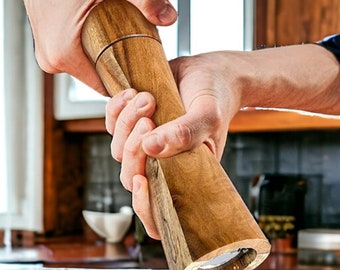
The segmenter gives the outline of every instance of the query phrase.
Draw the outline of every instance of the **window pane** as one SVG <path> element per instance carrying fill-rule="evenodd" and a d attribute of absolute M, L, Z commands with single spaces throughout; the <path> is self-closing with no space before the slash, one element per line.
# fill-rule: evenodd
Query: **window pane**
<path fill-rule="evenodd" d="M 103 96 L 86 85 L 77 79 L 71 76 L 69 82 L 70 82 L 69 86 L 68 97 L 71 102 L 94 101 L 107 100 L 108 98 Z"/>
<path fill-rule="evenodd" d="M 243 10 L 243 1 L 210 0 L 208 4 L 207 1 L 191 1 L 191 54 L 196 54 L 204 52 L 219 50 L 243 50 L 243 38 L 244 28 L 243 19 L 244 15 Z"/>

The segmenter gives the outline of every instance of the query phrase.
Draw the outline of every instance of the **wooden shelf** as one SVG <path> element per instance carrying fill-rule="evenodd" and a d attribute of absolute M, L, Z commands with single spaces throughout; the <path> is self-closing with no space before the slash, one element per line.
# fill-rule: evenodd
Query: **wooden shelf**
<path fill-rule="evenodd" d="M 66 132 L 75 133 L 107 133 L 105 126 L 105 119 L 103 118 L 97 118 L 95 119 L 89 119 L 69 120 L 63 121 L 64 129 Z"/>
<path fill-rule="evenodd" d="M 230 125 L 229 129 L 229 133 L 246 132 L 263 132 L 295 131 L 318 130 L 340 129 L 340 118 L 328 118 L 315 115 L 308 115 L 290 111 L 255 110 L 251 109 L 249 110 L 241 111 L 235 116 Z M 107 133 L 105 126 L 105 118 L 100 118 L 98 119 L 70 120 L 63 122 L 65 131 L 72 133 Z"/>
<path fill-rule="evenodd" d="M 292 111 L 284 111 L 262 110 L 249 109 L 249 110 L 241 111 L 235 116 L 230 125 L 229 131 L 230 133 L 241 132 L 257 132 L 280 131 L 294 131 L 317 130 L 340 129 L 340 118 L 333 118 L 324 116 L 308 114 L 304 114 Z"/>

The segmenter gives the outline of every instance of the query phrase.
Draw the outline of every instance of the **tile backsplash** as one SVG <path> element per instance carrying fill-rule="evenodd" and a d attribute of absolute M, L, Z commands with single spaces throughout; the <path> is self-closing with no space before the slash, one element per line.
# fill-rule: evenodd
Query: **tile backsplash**
<path fill-rule="evenodd" d="M 89 135 L 86 139 L 86 146 L 87 176 L 85 198 L 85 209 L 94 211 L 113 212 L 118 212 L 120 207 L 128 205 L 131 206 L 131 194 L 127 191 L 124 188 L 121 184 L 119 176 L 120 174 L 120 164 L 111 157 L 110 146 L 112 136 L 100 134 L 101 135 Z"/>
<path fill-rule="evenodd" d="M 301 175 L 308 179 L 308 185 L 305 206 L 306 212 L 314 216 L 306 222 L 306 226 L 317 227 L 340 227 L 340 131 L 312 131 L 307 132 L 254 133 L 229 134 L 226 149 L 222 161 L 223 166 L 246 202 L 248 200 L 250 183 L 253 177 L 258 174 L 269 173 L 293 175 Z"/>
<path fill-rule="evenodd" d="M 305 201 L 306 212 L 309 214 L 307 224 L 313 227 L 340 227 L 340 131 L 309 131 L 307 132 L 250 133 L 229 134 L 225 152 L 221 162 L 231 179 L 245 201 L 249 202 L 249 190 L 251 182 L 257 174 L 267 173 L 294 175 L 303 175 L 308 181 L 307 195 Z M 113 160 L 110 153 L 111 136 L 103 134 L 87 136 L 87 147 L 86 156 L 88 171 L 85 206 L 86 209 L 101 211 L 115 211 L 124 205 L 131 205 L 131 194 L 124 189 L 119 181 L 120 164 Z"/>

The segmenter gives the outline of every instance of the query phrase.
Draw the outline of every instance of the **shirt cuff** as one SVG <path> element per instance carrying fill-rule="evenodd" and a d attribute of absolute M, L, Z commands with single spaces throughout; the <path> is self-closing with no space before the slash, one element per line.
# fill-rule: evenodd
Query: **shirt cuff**
<path fill-rule="evenodd" d="M 320 45 L 334 54 L 340 64 L 340 34 L 337 34 L 329 36 L 318 42 L 316 44 Z"/>

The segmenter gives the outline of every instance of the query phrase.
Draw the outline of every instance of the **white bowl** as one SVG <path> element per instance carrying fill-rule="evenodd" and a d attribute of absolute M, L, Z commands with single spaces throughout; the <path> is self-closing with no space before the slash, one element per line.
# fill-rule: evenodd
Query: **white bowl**
<path fill-rule="evenodd" d="M 99 212 L 84 210 L 82 212 L 85 220 L 92 230 L 102 237 L 106 239 L 107 242 L 114 243 L 120 242 L 123 238 L 127 232 L 132 222 L 133 212 L 132 208 L 127 206 L 123 206 L 118 213 L 111 213 Z"/>

